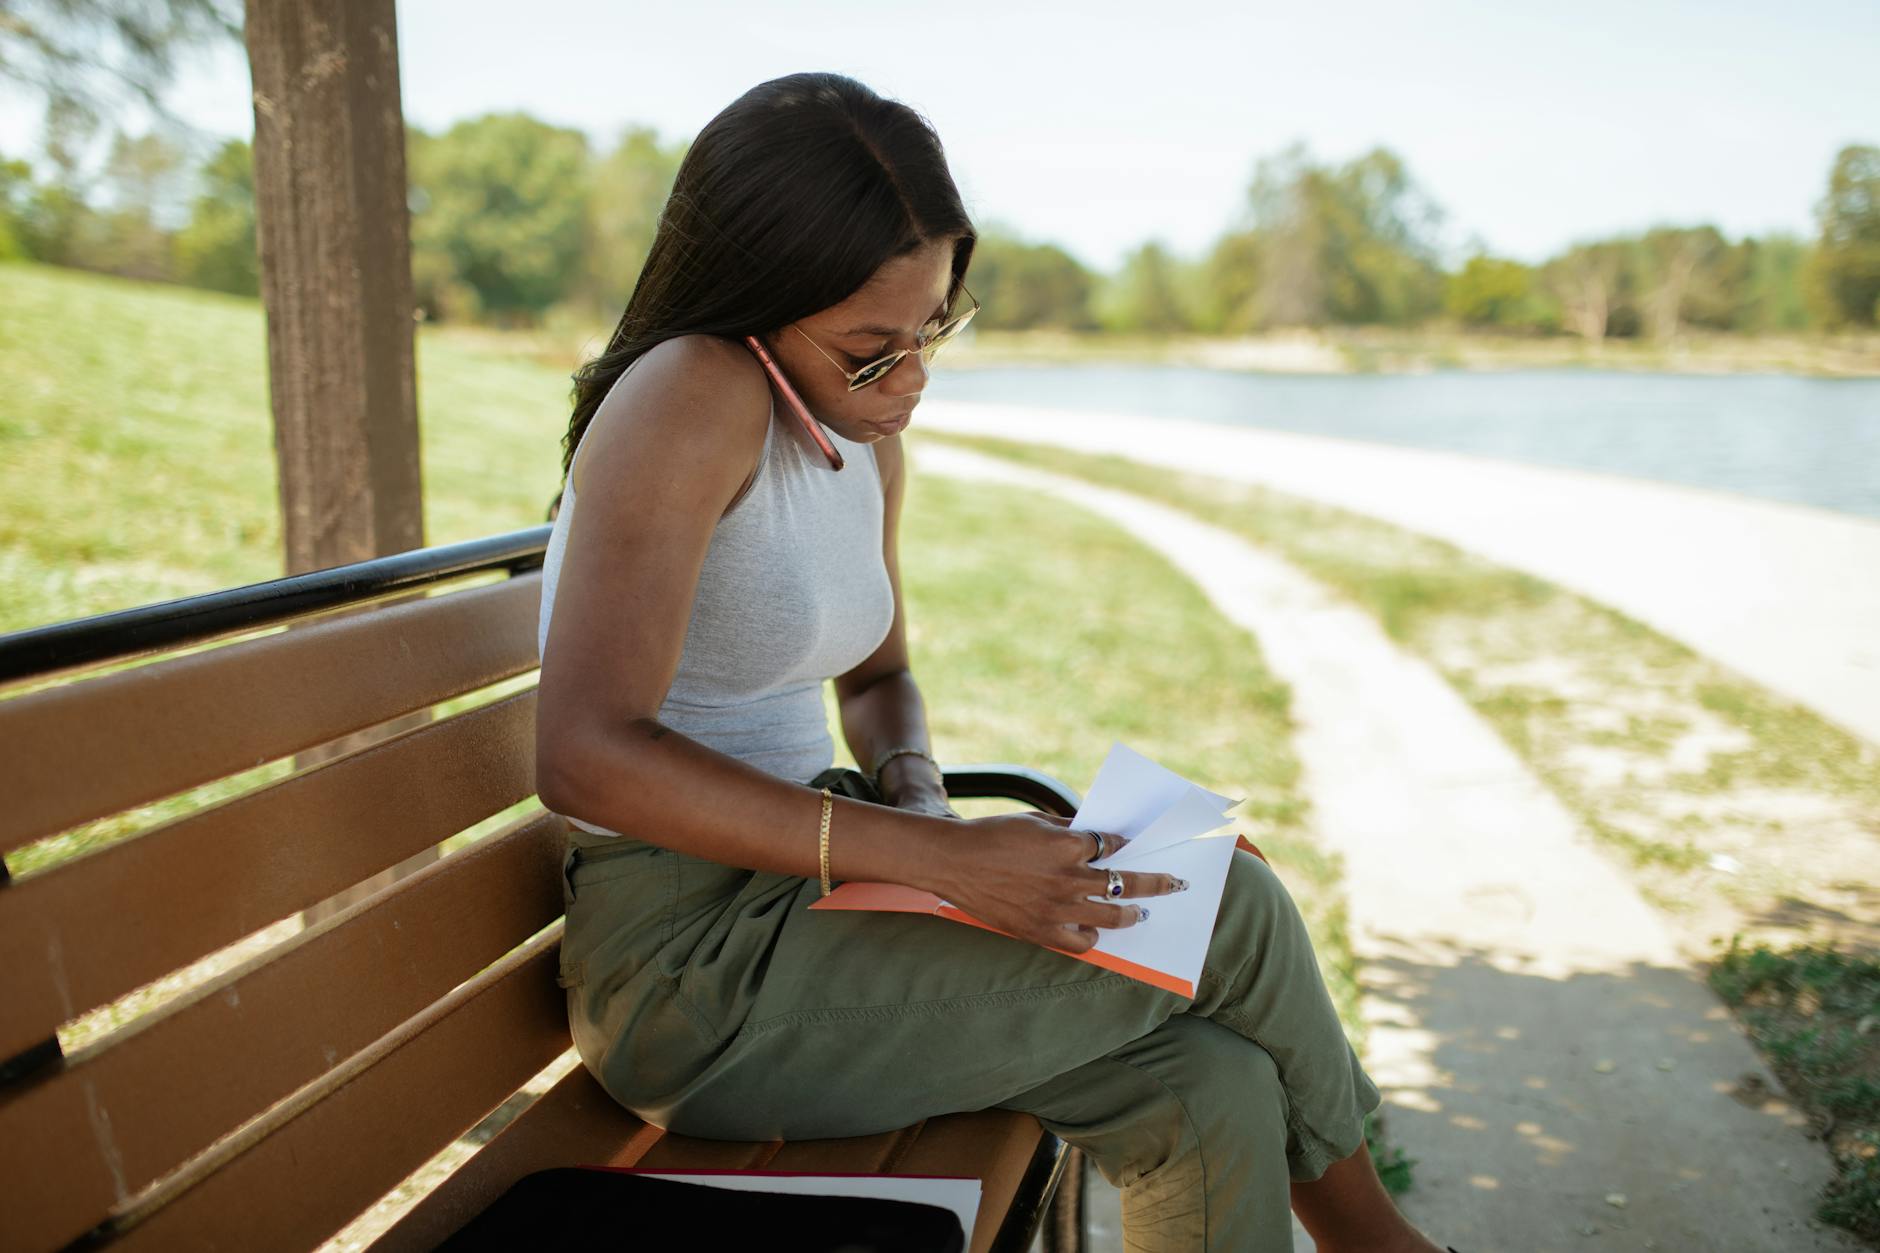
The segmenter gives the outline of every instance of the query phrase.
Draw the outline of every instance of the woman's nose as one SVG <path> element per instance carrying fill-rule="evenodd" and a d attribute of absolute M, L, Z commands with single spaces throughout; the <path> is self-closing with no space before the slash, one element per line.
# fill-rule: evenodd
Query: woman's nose
<path fill-rule="evenodd" d="M 924 390 L 930 376 L 928 365 L 923 352 L 913 351 L 904 356 L 882 380 L 880 385 L 887 394 L 898 396 L 914 396 Z"/>

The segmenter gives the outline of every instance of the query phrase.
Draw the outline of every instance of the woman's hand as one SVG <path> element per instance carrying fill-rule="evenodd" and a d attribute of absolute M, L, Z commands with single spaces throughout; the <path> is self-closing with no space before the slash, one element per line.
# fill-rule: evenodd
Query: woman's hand
<path fill-rule="evenodd" d="M 1105 896 L 1109 873 L 1089 865 L 1100 856 L 1092 833 L 1070 830 L 1068 820 L 1035 813 L 1016 813 L 963 821 L 960 835 L 934 889 L 945 899 L 987 925 L 1033 943 L 1075 954 L 1088 951 L 1098 941 L 1098 928 L 1132 926 L 1149 912 L 1143 905 L 1088 898 Z M 1187 885 L 1167 874 L 1121 871 L 1124 900 L 1155 897 L 1183 890 Z M 1115 834 L 1104 834 L 1101 857 L 1118 852 L 1127 841 Z"/>
<path fill-rule="evenodd" d="M 877 780 L 877 785 L 886 803 L 895 808 L 911 812 L 956 819 L 960 817 L 950 804 L 939 768 L 925 755 L 904 754 L 894 758 L 884 765 Z"/>
<path fill-rule="evenodd" d="M 904 811 L 942 817 L 958 819 L 960 815 L 953 809 L 944 793 L 914 795 L 899 797 L 893 803 L 893 807 Z"/>

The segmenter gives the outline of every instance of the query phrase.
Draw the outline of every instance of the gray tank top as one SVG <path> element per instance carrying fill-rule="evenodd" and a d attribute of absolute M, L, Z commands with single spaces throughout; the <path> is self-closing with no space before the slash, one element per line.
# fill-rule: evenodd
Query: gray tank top
<path fill-rule="evenodd" d="M 823 701 L 823 683 L 865 660 L 886 637 L 894 614 L 892 589 L 883 558 L 883 497 L 874 448 L 827 433 L 844 458 L 845 470 L 836 473 L 790 417 L 778 417 L 774 400 L 755 479 L 749 490 L 717 524 L 704 559 L 677 672 L 658 714 L 660 722 L 710 747 L 787 780 L 806 781 L 833 764 L 834 748 Z M 570 477 L 550 538 L 543 566 L 538 648 L 544 657 L 566 539 L 579 505 Z M 596 834 L 619 834 L 570 817 L 575 826 Z M 590 480 L 590 493 L 605 488 Z"/>

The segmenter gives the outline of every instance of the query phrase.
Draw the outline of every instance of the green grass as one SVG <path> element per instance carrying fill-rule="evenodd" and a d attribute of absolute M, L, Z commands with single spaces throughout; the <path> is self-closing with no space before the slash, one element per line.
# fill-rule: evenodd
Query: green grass
<path fill-rule="evenodd" d="M 913 476 L 903 540 L 912 651 L 930 701 L 934 735 L 949 757 L 1033 762 L 1086 786 L 1113 738 L 1123 739 L 1174 769 L 1250 797 L 1249 809 L 1264 830 L 1297 831 L 1302 813 L 1297 763 L 1289 749 L 1289 692 L 1262 667 L 1255 642 L 1214 613 L 1197 588 L 1127 534 L 1090 514 L 940 477 Z"/>
<path fill-rule="evenodd" d="M 1880 1243 L 1880 1129 L 1873 1114 L 1880 1109 L 1880 962 L 1829 946 L 1806 945 L 1779 952 L 1762 945 L 1746 948 L 1734 942 L 1708 974 L 1711 988 L 1739 1011 L 1778 1074 L 1790 1088 L 1810 1093 L 1820 1121 L 1816 1132 L 1835 1145 L 1842 1167 L 1840 1177 L 1829 1186 L 1817 1214 L 1822 1220 L 1853 1230 L 1871 1242 Z"/>
<path fill-rule="evenodd" d="M 1336 863 L 1305 836 L 1306 805 L 1290 740 L 1289 691 L 1264 668 L 1256 641 L 1217 614 L 1196 587 L 1124 531 L 1081 510 L 935 476 L 912 478 L 903 538 L 903 565 L 914 667 L 926 698 L 936 751 L 947 760 L 1016 762 L 1041 768 L 1079 789 L 1086 788 L 1113 739 L 1121 739 L 1179 772 L 1246 800 L 1242 828 L 1284 873 L 1314 931 L 1329 985 L 1354 1038 L 1362 1038 Z M 1128 596 L 1103 596 L 1103 589 L 1120 587 Z"/>
<path fill-rule="evenodd" d="M 8 380 L 0 431 L 0 632 L 278 577 L 284 571 L 267 376 L 265 323 L 257 301 L 16 263 L 0 265 L 0 375 Z M 418 338 L 418 395 L 427 543 L 445 543 L 538 524 L 560 480 L 559 441 L 567 426 L 568 375 L 526 360 L 478 350 L 477 340 L 426 327 Z"/>

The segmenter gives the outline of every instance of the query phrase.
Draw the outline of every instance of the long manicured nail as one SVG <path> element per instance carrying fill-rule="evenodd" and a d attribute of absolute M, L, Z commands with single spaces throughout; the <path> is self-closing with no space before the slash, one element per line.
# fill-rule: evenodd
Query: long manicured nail
<path fill-rule="evenodd" d="M 1146 920 L 1149 916 L 1150 911 L 1146 907 L 1138 906 L 1139 913 L 1138 922 Z"/>
<path fill-rule="evenodd" d="M 1176 891 L 1185 891 L 1189 889 L 1190 885 L 1187 880 L 1180 878 L 1174 878 L 1173 882 Z"/>

